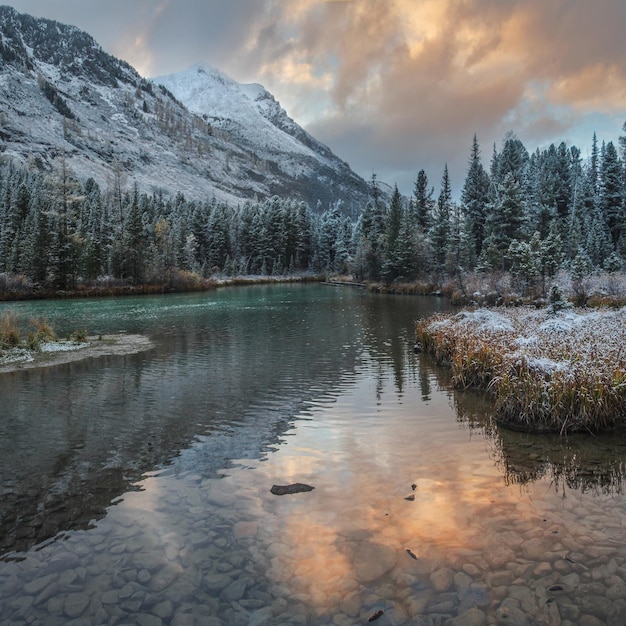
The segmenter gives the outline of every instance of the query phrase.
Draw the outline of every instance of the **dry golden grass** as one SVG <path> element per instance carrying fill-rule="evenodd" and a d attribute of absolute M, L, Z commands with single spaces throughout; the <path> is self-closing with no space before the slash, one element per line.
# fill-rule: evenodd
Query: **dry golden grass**
<path fill-rule="evenodd" d="M 17 316 L 12 310 L 1 315 L 0 316 L 0 349 L 9 349 L 17 347 L 20 342 L 20 331 Z"/>
<path fill-rule="evenodd" d="M 37 350 L 43 342 L 55 341 L 57 338 L 56 334 L 47 320 L 38 318 L 31 318 L 28 324 L 22 322 L 14 311 L 8 311 L 0 315 L 0 350 L 9 350 L 17 348 L 27 348 L 30 350 Z M 23 339 L 23 330 L 27 330 L 27 335 Z"/>
<path fill-rule="evenodd" d="M 511 427 L 534 431 L 554 431 L 563 433 L 575 431 L 601 431 L 626 418 L 626 308 L 613 311 L 571 312 L 549 315 L 544 310 L 510 309 L 464 311 L 456 315 L 439 315 L 417 323 L 417 338 L 424 350 L 435 356 L 436 362 L 451 365 L 455 386 L 487 388 L 495 397 L 496 418 Z"/>

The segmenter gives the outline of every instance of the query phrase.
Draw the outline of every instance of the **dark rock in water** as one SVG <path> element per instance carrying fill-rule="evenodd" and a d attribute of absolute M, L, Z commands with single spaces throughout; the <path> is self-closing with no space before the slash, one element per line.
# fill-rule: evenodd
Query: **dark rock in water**
<path fill-rule="evenodd" d="M 406 551 L 406 552 L 412 559 L 417 560 L 418 558 L 417 556 L 412 550 L 407 548 Z"/>
<path fill-rule="evenodd" d="M 414 492 L 417 488 L 417 485 L 416 484 L 412 484 L 411 487 L 411 488 Z"/>
<path fill-rule="evenodd" d="M 288 485 L 273 485 L 270 491 L 272 494 L 280 496 L 284 495 L 293 494 L 312 491 L 315 487 L 302 483 L 296 483 Z"/>
<path fill-rule="evenodd" d="M 422 346 L 420 342 L 415 342 L 414 347 L 414 352 L 417 353 L 421 353 L 422 351 Z"/>
<path fill-rule="evenodd" d="M 380 609 L 382 610 L 379 610 L 371 616 L 368 620 L 368 622 L 373 622 L 379 619 L 384 614 L 384 610 Z"/>
<path fill-rule="evenodd" d="M 415 496 L 414 494 L 410 494 L 410 495 L 404 498 L 405 500 L 409 501 L 413 501 L 415 500 Z"/>

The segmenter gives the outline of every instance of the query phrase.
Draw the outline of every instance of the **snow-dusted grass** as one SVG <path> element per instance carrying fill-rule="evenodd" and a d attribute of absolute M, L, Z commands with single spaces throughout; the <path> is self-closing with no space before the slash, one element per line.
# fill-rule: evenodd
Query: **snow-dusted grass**
<path fill-rule="evenodd" d="M 474 386 L 489 389 L 495 396 L 496 418 L 508 425 L 533 431 L 600 431 L 626 418 L 626 307 L 612 311 L 566 311 L 552 316 L 545 311 L 526 308 L 496 309 L 478 309 L 474 311 L 463 311 L 455 315 L 439 315 L 417 322 L 417 337 L 425 351 L 434 355 L 437 361 L 452 366 L 454 383 L 460 387 Z"/>
<path fill-rule="evenodd" d="M 0 367 L 15 363 L 29 363 L 33 361 L 36 354 L 41 353 L 50 354 L 75 350 L 83 346 L 85 342 L 82 331 L 77 331 L 74 335 L 73 340 L 59 341 L 53 329 L 45 319 L 33 318 L 27 324 L 18 318 L 12 310 L 0 315 Z M 22 332 L 25 328 L 28 332 L 25 337 Z"/>

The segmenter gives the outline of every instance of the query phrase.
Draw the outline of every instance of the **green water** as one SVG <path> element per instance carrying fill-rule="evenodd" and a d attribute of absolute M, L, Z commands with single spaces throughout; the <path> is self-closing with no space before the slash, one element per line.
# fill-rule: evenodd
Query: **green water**
<path fill-rule="evenodd" d="M 137 355 L 108 357 L 0 375 L 0 624 L 131 623 L 168 624 L 361 624 L 379 613 L 377 624 L 509 623 L 578 623 L 586 618 L 621 624 L 626 613 L 626 500 L 622 494 L 624 438 L 620 432 L 605 437 L 560 439 L 508 433 L 491 426 L 489 400 L 478 394 L 452 391 L 447 373 L 413 351 L 414 319 L 448 308 L 442 299 L 372 295 L 359 290 L 316 285 L 280 285 L 233 288 L 202 294 L 136 298 L 54 301 L 1 305 L 25 317 L 46 317 L 60 335 L 84 328 L 93 334 L 125 331 L 150 336 L 155 348 Z M 312 492 L 274 496 L 270 486 L 297 482 L 316 487 Z"/>

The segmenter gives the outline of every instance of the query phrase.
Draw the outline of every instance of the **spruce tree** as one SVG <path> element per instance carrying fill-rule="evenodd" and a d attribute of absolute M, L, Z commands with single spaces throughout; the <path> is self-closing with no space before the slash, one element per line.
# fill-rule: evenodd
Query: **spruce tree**
<path fill-rule="evenodd" d="M 486 262 L 494 269 L 507 269 L 506 258 L 506 253 L 513 240 L 523 240 L 522 233 L 522 227 L 524 220 L 524 199 L 520 183 L 516 180 L 512 172 L 508 172 L 498 188 L 494 206 L 490 207 L 489 218 L 486 226 L 487 230 L 485 255 L 487 255 Z"/>
<path fill-rule="evenodd" d="M 622 165 L 613 142 L 604 145 L 601 153 L 600 176 L 600 206 L 608 231 L 609 237 L 614 249 L 616 249 L 624 227 L 624 197 L 623 182 L 624 178 Z"/>
<path fill-rule="evenodd" d="M 485 229 L 486 212 L 489 199 L 489 188 L 490 182 L 489 177 L 481 162 L 479 145 L 476 134 L 474 135 L 467 174 L 461 196 L 461 200 L 465 208 L 467 234 L 471 243 L 471 250 L 470 265 L 474 267 L 482 251 Z"/>
<path fill-rule="evenodd" d="M 429 188 L 429 184 L 427 174 L 422 168 L 418 173 L 414 188 L 413 200 L 414 206 L 416 224 L 421 232 L 425 232 L 430 228 L 431 216 L 433 188 Z"/>
<path fill-rule="evenodd" d="M 396 184 L 386 216 L 385 233 L 383 256 L 384 257 L 382 274 L 386 281 L 390 282 L 399 276 L 400 272 L 398 267 L 399 237 L 403 219 L 404 211 L 401 195 Z"/>
<path fill-rule="evenodd" d="M 430 237 L 433 247 L 434 260 L 439 271 L 445 270 L 445 268 L 450 240 L 452 194 L 447 164 L 445 164 L 441 184 L 441 188 L 434 214 L 432 226 L 430 232 Z"/>

